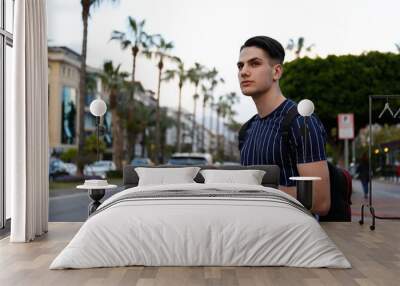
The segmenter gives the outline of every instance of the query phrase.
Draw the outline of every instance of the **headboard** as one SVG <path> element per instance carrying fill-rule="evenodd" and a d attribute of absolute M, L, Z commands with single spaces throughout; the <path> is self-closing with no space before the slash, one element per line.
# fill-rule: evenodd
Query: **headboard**
<path fill-rule="evenodd" d="M 279 166 L 275 165 L 262 165 L 240 166 L 225 166 L 196 166 L 202 169 L 210 169 L 233 170 L 240 170 L 253 169 L 267 171 L 262 180 L 262 185 L 268 187 L 278 188 L 280 180 L 280 170 Z M 123 185 L 125 189 L 137 186 L 139 179 L 137 174 L 135 170 L 136 167 L 128 165 L 124 167 L 123 174 Z M 202 175 L 198 173 L 194 180 L 198 183 L 204 183 L 204 179 Z M 189 167 L 187 166 L 161 165 L 163 166 L 157 166 L 157 168 L 166 168 Z M 154 168 L 153 166 L 148 168 Z"/>

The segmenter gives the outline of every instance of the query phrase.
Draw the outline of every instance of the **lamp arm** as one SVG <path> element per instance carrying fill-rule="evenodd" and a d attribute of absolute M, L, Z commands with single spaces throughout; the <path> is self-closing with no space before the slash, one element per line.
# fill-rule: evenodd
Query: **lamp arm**
<path fill-rule="evenodd" d="M 97 139 L 97 161 L 99 161 L 100 160 L 99 155 L 99 145 L 100 129 L 100 117 L 98 116 L 94 117 L 96 118 L 96 123 Z"/>
<path fill-rule="evenodd" d="M 307 126 L 307 116 L 304 116 L 304 158 L 306 161 L 307 151 L 307 137 L 308 133 Z"/>

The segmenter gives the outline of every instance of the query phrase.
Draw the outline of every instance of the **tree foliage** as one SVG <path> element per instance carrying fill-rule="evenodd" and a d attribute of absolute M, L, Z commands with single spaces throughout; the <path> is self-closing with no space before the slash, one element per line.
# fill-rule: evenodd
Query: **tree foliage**
<path fill-rule="evenodd" d="M 306 98 L 312 100 L 315 105 L 315 111 L 323 123 L 329 136 L 333 128 L 337 127 L 337 113 L 354 113 L 355 117 L 356 135 L 360 128 L 368 124 L 369 116 L 369 95 L 377 95 L 400 94 L 400 55 L 390 53 L 370 52 L 358 56 L 352 55 L 336 56 L 332 55 L 324 59 L 320 58 L 312 59 L 305 57 L 284 64 L 284 73 L 280 83 L 284 95 L 296 101 Z M 385 102 L 381 101 L 375 104 L 374 111 L 382 109 Z M 374 120 L 378 123 L 384 123 L 382 118 L 381 122 L 375 115 Z M 398 124 L 400 122 L 400 118 L 396 118 Z"/>

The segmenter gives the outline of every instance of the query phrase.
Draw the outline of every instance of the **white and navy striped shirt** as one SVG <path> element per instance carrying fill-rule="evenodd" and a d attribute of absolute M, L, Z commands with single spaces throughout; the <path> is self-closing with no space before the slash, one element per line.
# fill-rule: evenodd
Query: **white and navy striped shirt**
<path fill-rule="evenodd" d="M 307 127 L 309 131 L 305 149 L 303 129 L 304 123 L 304 118 L 298 114 L 294 119 L 291 125 L 288 137 L 290 146 L 283 146 L 285 143 L 281 134 L 280 127 L 288 111 L 293 108 L 297 108 L 297 104 L 289 99 L 285 99 L 275 110 L 265 117 L 262 118 L 257 114 L 249 125 L 240 151 L 241 165 L 265 165 L 272 164 L 280 166 L 280 185 L 287 186 L 294 186 L 295 182 L 289 179 L 289 177 L 299 175 L 296 164 L 326 160 L 325 146 L 326 140 L 326 133 L 322 122 L 314 115 L 310 116 L 307 121 Z M 292 156 L 284 153 L 292 153 Z"/>

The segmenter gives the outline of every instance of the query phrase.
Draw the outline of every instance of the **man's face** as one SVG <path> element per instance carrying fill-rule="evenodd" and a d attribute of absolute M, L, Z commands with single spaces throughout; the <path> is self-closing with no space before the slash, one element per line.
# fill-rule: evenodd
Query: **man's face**
<path fill-rule="evenodd" d="M 275 81 L 279 80 L 281 73 L 281 65 L 277 64 L 273 66 L 264 50 L 257 47 L 245 47 L 240 53 L 238 64 L 238 77 L 242 94 L 249 96 L 255 96 L 266 93 Z"/>

